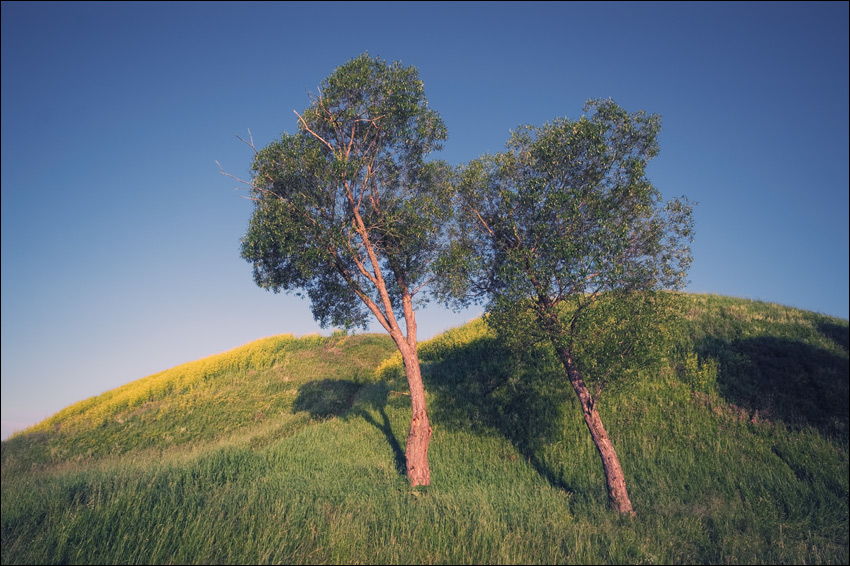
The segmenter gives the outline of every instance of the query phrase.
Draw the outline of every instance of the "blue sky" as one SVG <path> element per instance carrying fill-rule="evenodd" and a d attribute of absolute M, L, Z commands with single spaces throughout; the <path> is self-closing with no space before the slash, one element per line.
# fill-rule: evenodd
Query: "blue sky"
<path fill-rule="evenodd" d="M 239 242 L 251 212 L 251 202 L 238 198 L 234 181 L 221 175 L 216 161 L 234 175 L 246 176 L 252 153 L 234 137 L 251 131 L 258 147 L 297 127 L 294 113 L 309 105 L 308 94 L 339 65 L 363 52 L 418 67 L 430 103 L 446 121 L 450 137 L 439 157 L 456 164 L 502 149 L 512 127 L 580 115 L 586 98 L 610 98 L 631 111 L 641 110 L 662 115 L 661 152 L 647 172 L 666 198 L 683 194 L 698 202 L 690 290 L 765 300 L 848 318 L 848 3 L 500 2 L 400 3 L 66 3 L 2 2 L 2 437 L 43 419 L 70 404 L 150 374 L 272 334 L 320 332 L 304 300 L 260 291 L 251 280 L 250 265 L 239 258 Z M 457 314 L 432 305 L 419 313 L 420 337 L 427 338 L 478 315 L 477 309 Z"/>

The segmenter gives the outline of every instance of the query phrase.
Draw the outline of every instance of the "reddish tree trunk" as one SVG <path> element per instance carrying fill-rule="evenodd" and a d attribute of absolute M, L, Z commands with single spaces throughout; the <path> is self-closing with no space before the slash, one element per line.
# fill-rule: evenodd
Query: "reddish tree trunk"
<path fill-rule="evenodd" d="M 412 413 L 405 453 L 406 457 L 407 475 L 411 486 L 430 485 L 430 468 L 427 454 L 432 433 L 427 413 L 424 384 L 422 380 L 421 371 L 416 350 L 408 346 L 401 349 L 411 399 Z"/>
<path fill-rule="evenodd" d="M 570 352 L 564 348 L 555 348 L 567 372 L 571 384 L 579 399 L 584 419 L 602 461 L 609 501 L 612 508 L 620 513 L 631 515 L 635 514 L 628 495 L 623 471 L 618 458 L 599 414 L 595 406 L 595 402 L 578 370 L 574 366 Z"/>
<path fill-rule="evenodd" d="M 404 282 L 399 279 L 399 285 L 402 290 L 402 304 L 407 332 L 406 338 L 399 332 L 393 336 L 402 356 L 411 399 L 412 414 L 405 452 L 408 479 L 412 487 L 431 485 L 430 468 L 427 454 L 432 433 L 427 413 L 425 392 L 417 350 L 417 328 L 411 297 Z"/>

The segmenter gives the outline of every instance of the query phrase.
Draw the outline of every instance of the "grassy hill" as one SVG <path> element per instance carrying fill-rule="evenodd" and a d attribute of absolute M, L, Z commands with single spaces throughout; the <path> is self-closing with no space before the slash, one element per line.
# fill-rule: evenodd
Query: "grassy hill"
<path fill-rule="evenodd" d="M 684 323 L 670 330 L 676 340 L 663 357 L 662 367 L 604 392 L 599 407 L 623 465 L 637 517 L 630 520 L 607 510 L 601 465 L 559 366 L 545 347 L 512 353 L 478 320 L 420 345 L 434 433 L 430 453 L 433 486 L 411 490 L 402 474 L 409 409 L 400 361 L 389 338 L 376 335 L 276 336 L 151 376 L 74 405 L 2 443 L 2 563 L 197 563 L 848 563 L 848 321 L 771 304 L 706 295 L 688 295 Z"/>

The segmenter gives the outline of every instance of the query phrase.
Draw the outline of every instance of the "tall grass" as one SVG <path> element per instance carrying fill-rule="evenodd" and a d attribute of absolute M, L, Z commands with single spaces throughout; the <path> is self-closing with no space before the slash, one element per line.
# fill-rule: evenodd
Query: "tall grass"
<path fill-rule="evenodd" d="M 543 348 L 511 353 L 480 320 L 446 333 L 420 346 L 434 433 L 431 447 L 432 487 L 411 489 L 403 474 L 403 453 L 410 411 L 399 359 L 392 356 L 393 344 L 375 336 L 286 339 L 280 349 L 243 366 L 241 361 L 192 383 L 206 384 L 155 397 L 160 409 L 117 421 L 121 408 L 97 426 L 83 420 L 24 432 L 2 446 L 2 563 L 228 563 L 848 563 L 848 453 L 845 404 L 824 402 L 820 417 L 805 403 L 795 405 L 775 394 L 768 402 L 745 394 L 771 377 L 792 380 L 784 371 L 762 363 L 777 339 L 791 344 L 789 362 L 808 387 L 847 392 L 847 322 L 774 305 L 701 295 L 689 297 L 688 319 L 664 368 L 606 392 L 599 406 L 624 466 L 637 517 L 629 520 L 607 510 L 601 466 L 575 403 L 550 352 Z M 193 409 L 178 425 L 199 428 L 206 421 L 221 429 L 185 442 L 132 434 L 136 427 L 173 431 L 178 405 Z M 228 388 L 237 425 L 225 426 L 227 410 L 217 407 L 215 388 Z M 123 442 L 115 452 L 64 447 L 80 437 L 98 447 Z M 252 421 L 239 417 L 270 403 L 266 417 Z"/>

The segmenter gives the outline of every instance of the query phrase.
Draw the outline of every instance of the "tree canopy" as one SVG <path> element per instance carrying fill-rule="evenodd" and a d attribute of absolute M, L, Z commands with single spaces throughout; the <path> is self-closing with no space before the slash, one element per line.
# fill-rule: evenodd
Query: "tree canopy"
<path fill-rule="evenodd" d="M 444 124 L 437 112 L 429 108 L 417 70 L 363 55 L 342 65 L 322 84 L 312 103 L 298 118 L 298 132 L 284 135 L 255 154 L 252 168 L 255 209 L 242 243 L 242 257 L 252 263 L 256 284 L 268 290 L 306 292 L 317 321 L 324 326 L 366 327 L 371 313 L 390 332 L 395 316 L 405 316 L 404 299 L 417 295 L 430 280 L 432 263 L 436 257 L 447 210 L 444 183 L 447 169 L 443 164 L 424 160 L 448 135 Z"/>
<path fill-rule="evenodd" d="M 631 115 L 612 101 L 590 100 L 584 109 L 594 113 L 576 120 L 561 118 L 538 127 L 522 126 L 512 133 L 505 153 L 484 156 L 462 167 L 456 187 L 460 209 L 456 241 L 443 291 L 462 305 L 472 300 L 512 303 L 543 294 L 555 304 L 570 300 L 586 303 L 605 292 L 681 288 L 691 261 L 689 244 L 692 228 L 690 204 L 682 197 L 662 204 L 660 194 L 644 174 L 649 160 L 657 155 L 660 117 L 639 112 Z"/>

